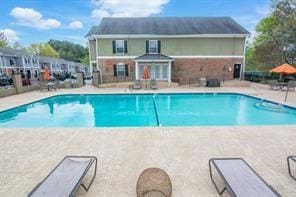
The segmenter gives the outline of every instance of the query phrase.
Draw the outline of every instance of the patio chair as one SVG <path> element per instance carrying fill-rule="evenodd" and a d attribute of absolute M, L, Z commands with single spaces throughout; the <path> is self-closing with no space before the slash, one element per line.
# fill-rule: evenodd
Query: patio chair
<path fill-rule="evenodd" d="M 219 80 L 217 79 L 208 79 L 207 82 L 207 87 L 220 87 L 221 85 Z"/>
<path fill-rule="evenodd" d="M 38 184 L 28 195 L 29 197 L 52 196 L 57 196 L 61 197 L 68 196 L 74 196 L 80 186 L 82 186 L 87 192 L 94 181 L 96 175 L 97 165 L 97 158 L 93 156 L 66 156 L 50 173 L 47 177 Z M 94 174 L 87 187 L 83 182 L 82 184 L 84 178 L 92 165 L 94 163 Z"/>
<path fill-rule="evenodd" d="M 133 84 L 133 89 L 138 90 L 139 90 L 143 87 L 142 86 L 141 80 L 136 80 L 134 86 Z"/>
<path fill-rule="evenodd" d="M 231 196 L 255 196 L 266 197 L 281 196 L 277 192 L 260 177 L 242 158 L 213 158 L 209 160 L 209 165 L 210 177 L 215 188 L 219 195 L 222 195 L 226 189 Z M 224 186 L 220 190 L 217 184 L 214 180 L 213 176 L 212 165 L 215 169 L 215 170 L 222 181 Z"/>
<path fill-rule="evenodd" d="M 289 91 L 292 90 L 290 91 L 295 91 L 296 87 L 296 81 L 289 81 L 287 87 Z"/>
<path fill-rule="evenodd" d="M 287 157 L 288 171 L 290 176 L 296 181 L 296 156 L 289 156 Z M 291 167 L 293 162 L 294 165 L 293 165 L 295 169 L 294 168 L 294 172 L 293 174 Z"/>
<path fill-rule="evenodd" d="M 270 80 L 268 81 L 268 85 L 269 85 L 271 90 L 280 90 L 280 86 L 278 84 L 277 80 Z"/>
<path fill-rule="evenodd" d="M 150 88 L 153 90 L 157 90 L 158 88 L 157 84 L 155 79 L 151 79 L 150 84 Z"/>
<path fill-rule="evenodd" d="M 137 193 L 137 197 L 150 197 L 154 196 L 165 197 L 171 197 L 172 193 L 172 184 L 170 179 L 167 173 L 161 169 L 157 168 L 149 168 L 145 170 L 140 174 L 140 175 L 137 182 L 137 187 L 136 189 Z"/>
<path fill-rule="evenodd" d="M 40 91 L 48 91 L 48 89 L 47 82 L 38 82 L 37 85 L 38 86 Z"/>

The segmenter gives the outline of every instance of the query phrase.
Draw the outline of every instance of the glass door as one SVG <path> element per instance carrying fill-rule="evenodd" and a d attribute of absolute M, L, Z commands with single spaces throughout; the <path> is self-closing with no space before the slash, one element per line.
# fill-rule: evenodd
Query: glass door
<path fill-rule="evenodd" d="M 151 79 L 160 80 L 167 80 L 168 78 L 168 64 L 159 64 L 155 63 L 157 64 L 147 65 L 148 64 L 139 65 L 138 70 L 138 74 L 139 78 L 143 79 L 143 75 L 144 67 L 146 67 L 147 66 L 149 70 L 149 75 Z"/>

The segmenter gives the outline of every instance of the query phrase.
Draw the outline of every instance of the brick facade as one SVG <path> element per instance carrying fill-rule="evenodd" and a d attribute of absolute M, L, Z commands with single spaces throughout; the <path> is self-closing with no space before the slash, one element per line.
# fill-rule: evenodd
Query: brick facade
<path fill-rule="evenodd" d="M 98 62 L 99 68 L 101 69 L 102 73 L 102 79 L 103 83 L 114 83 L 119 82 L 134 81 L 135 79 L 135 62 L 131 59 L 99 59 Z M 128 64 L 128 76 L 114 76 L 114 70 L 113 65 L 119 63 Z"/>
<path fill-rule="evenodd" d="M 172 82 L 176 82 L 180 84 L 197 83 L 201 77 L 212 78 L 216 78 L 222 81 L 225 80 L 229 80 L 233 79 L 234 64 L 243 64 L 243 58 L 189 58 L 176 58 L 172 63 L 172 72 L 171 74 L 172 78 Z M 111 83 L 131 81 L 135 81 L 135 62 L 131 59 L 99 59 L 98 62 L 99 67 L 102 71 L 103 83 Z M 121 63 L 128 64 L 128 73 L 129 73 L 127 77 L 118 77 L 114 76 L 113 64 Z"/>
<path fill-rule="evenodd" d="M 222 81 L 225 80 L 229 80 L 233 79 L 234 64 L 243 64 L 243 58 L 195 58 L 189 59 L 176 59 L 172 64 L 172 82 L 176 82 L 180 84 L 197 83 L 201 77 L 212 78 L 216 78 Z"/>

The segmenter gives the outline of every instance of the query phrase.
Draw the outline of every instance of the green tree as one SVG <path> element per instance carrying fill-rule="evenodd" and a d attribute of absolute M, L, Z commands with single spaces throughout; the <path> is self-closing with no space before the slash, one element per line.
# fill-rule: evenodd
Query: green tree
<path fill-rule="evenodd" d="M 6 36 L 5 37 L 4 32 L 0 32 L 0 47 L 7 47 L 8 43 Z"/>
<path fill-rule="evenodd" d="M 31 44 L 28 48 L 27 46 L 26 50 L 36 55 L 38 55 L 48 57 L 59 57 L 59 53 L 53 48 L 48 44 L 46 43 L 39 43 L 37 44 Z"/>
<path fill-rule="evenodd" d="M 254 44 L 254 53 L 256 61 L 258 62 L 263 70 L 268 70 L 273 67 L 279 64 L 287 62 L 291 64 L 295 63 L 296 49 L 296 0 L 272 0 L 272 13 L 267 17 L 261 20 L 257 26 L 256 31 L 258 35 L 255 39 Z"/>
<path fill-rule="evenodd" d="M 296 63 L 295 59 L 296 53 L 296 0 L 273 0 L 273 10 L 274 8 L 273 14 L 277 19 L 278 20 L 278 24 L 274 31 L 274 41 L 278 46 L 280 50 L 281 54 L 282 62 L 286 62 L 291 64 Z"/>
<path fill-rule="evenodd" d="M 22 49 L 23 48 L 19 42 L 14 42 L 16 43 L 13 43 L 11 47 L 15 49 Z"/>
<path fill-rule="evenodd" d="M 80 62 L 84 65 L 88 66 L 90 62 L 89 61 L 89 55 L 87 55 L 89 54 L 85 55 L 85 57 L 81 59 L 81 61 Z"/>
<path fill-rule="evenodd" d="M 245 56 L 246 58 L 246 70 L 249 71 L 256 71 L 260 70 L 259 67 L 259 65 L 255 57 L 254 50 L 255 52 L 254 46 L 252 44 L 248 44 L 246 48 L 246 52 Z"/>
<path fill-rule="evenodd" d="M 51 40 L 47 43 L 52 47 L 59 53 L 60 57 L 67 60 L 76 62 L 80 62 L 84 59 L 87 54 L 87 52 L 86 48 L 78 44 L 75 44 L 68 41 L 61 41 L 55 40 Z"/>

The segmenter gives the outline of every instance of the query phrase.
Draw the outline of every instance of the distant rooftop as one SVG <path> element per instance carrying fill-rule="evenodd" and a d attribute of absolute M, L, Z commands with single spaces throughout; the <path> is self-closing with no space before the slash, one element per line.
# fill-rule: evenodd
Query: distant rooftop
<path fill-rule="evenodd" d="M 14 57 L 22 57 L 24 55 L 35 55 L 25 50 L 21 49 L 16 49 L 7 47 L 3 47 L 1 48 L 0 49 L 0 55 L 2 55 Z M 83 65 L 82 63 L 76 62 L 71 61 L 59 58 L 47 57 L 42 56 L 38 56 L 38 59 L 40 63 L 47 63 L 54 62 L 64 64 L 62 63 L 66 64 L 69 63 L 75 65 Z"/>
<path fill-rule="evenodd" d="M 2 47 L 4 48 L 0 48 L 0 53 L 4 54 L 5 55 L 14 56 L 16 57 L 24 55 L 34 55 L 22 49 L 17 49 L 6 47 Z"/>
<path fill-rule="evenodd" d="M 94 35 L 158 35 L 181 35 L 204 34 L 248 34 L 250 33 L 230 17 L 133 17 L 123 18 L 109 17 L 107 18 L 103 18 L 99 26 L 93 26 L 87 34 L 86 37 Z"/>

